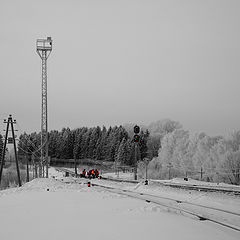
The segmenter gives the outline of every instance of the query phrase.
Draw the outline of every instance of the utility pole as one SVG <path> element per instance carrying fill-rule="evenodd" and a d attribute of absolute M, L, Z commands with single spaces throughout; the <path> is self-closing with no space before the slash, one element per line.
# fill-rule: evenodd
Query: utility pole
<path fill-rule="evenodd" d="M 32 169 L 33 179 L 34 179 L 36 175 L 35 172 L 35 158 L 33 154 L 31 155 Z"/>
<path fill-rule="evenodd" d="M 206 173 L 202 170 L 204 169 L 201 167 L 200 174 L 201 181 L 203 178 L 203 173 Z"/>
<path fill-rule="evenodd" d="M 40 57 L 42 61 L 42 101 L 41 122 L 41 147 L 42 145 L 41 152 L 41 157 L 39 165 L 39 177 L 44 177 L 44 165 L 46 165 L 46 176 L 48 179 L 48 164 L 49 166 L 48 159 L 48 128 L 47 107 L 47 60 L 52 50 L 52 41 L 51 37 L 47 37 L 47 39 L 37 39 L 36 46 L 37 52 Z"/>
<path fill-rule="evenodd" d="M 171 178 L 171 170 L 170 170 L 173 166 L 172 163 L 169 162 L 167 166 L 169 168 L 169 181 Z"/>
<path fill-rule="evenodd" d="M 137 180 L 137 148 L 138 146 L 136 141 L 134 145 L 136 146 L 134 146 L 135 148 L 135 159 L 134 164 L 135 162 L 134 171 L 134 180 Z"/>
<path fill-rule="evenodd" d="M 16 120 L 13 121 L 12 116 L 13 115 L 9 115 L 8 120 L 4 120 L 4 124 L 5 122 L 7 124 L 5 138 L 4 142 L 4 146 L 2 156 L 2 160 L 0 170 L 0 183 L 1 185 L 1 181 L 3 169 L 5 159 L 6 147 L 7 142 L 14 145 L 14 149 L 15 157 L 16 167 L 17 171 L 18 179 L 19 186 L 21 186 L 20 172 L 19 170 L 18 159 L 17 152 L 16 141 L 15 137 L 14 128 L 13 124 L 16 124 Z M 11 127 L 12 137 L 13 138 L 8 137 L 9 127 Z"/>
<path fill-rule="evenodd" d="M 76 178 L 78 173 L 77 170 L 77 164 L 76 155 L 74 155 L 74 164 L 75 172 L 75 176 Z"/>
<path fill-rule="evenodd" d="M 39 166 L 36 158 L 34 156 L 33 158 L 34 172 L 33 170 L 34 174 L 34 177 L 37 178 L 38 178 L 38 166 Z"/>

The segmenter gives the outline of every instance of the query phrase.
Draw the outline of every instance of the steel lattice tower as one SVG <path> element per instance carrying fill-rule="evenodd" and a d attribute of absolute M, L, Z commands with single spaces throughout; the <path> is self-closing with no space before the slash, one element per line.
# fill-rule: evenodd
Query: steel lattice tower
<path fill-rule="evenodd" d="M 47 39 L 37 39 L 36 45 L 36 49 L 38 54 L 42 60 L 42 101 L 41 122 L 41 157 L 39 167 L 39 175 L 40 177 L 44 177 L 44 166 L 46 166 L 46 177 L 48 177 L 48 128 L 47 107 L 47 60 L 52 50 L 52 41 L 51 37 L 47 37 Z"/>

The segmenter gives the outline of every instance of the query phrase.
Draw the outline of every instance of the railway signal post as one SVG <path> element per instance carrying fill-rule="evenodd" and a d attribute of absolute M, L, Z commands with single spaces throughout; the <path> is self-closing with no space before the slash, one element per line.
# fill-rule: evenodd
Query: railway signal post
<path fill-rule="evenodd" d="M 135 164 L 134 169 L 134 180 L 137 180 L 137 157 L 138 151 L 137 153 L 138 148 L 138 144 L 140 139 L 140 136 L 138 135 L 140 131 L 140 127 L 137 125 L 135 125 L 134 128 L 134 133 L 135 133 L 134 137 L 133 141 L 134 139 L 135 151 L 135 162 L 134 166 Z"/>

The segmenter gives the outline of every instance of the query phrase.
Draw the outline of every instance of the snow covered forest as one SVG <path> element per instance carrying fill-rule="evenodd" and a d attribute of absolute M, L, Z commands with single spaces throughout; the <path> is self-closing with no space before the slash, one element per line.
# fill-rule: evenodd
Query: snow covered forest
<path fill-rule="evenodd" d="M 154 158 L 150 163 L 150 169 L 155 171 L 151 174 L 158 178 L 166 178 L 167 173 L 169 173 L 169 168 L 171 168 L 172 174 L 173 177 L 182 176 L 189 176 L 193 178 L 207 181 L 220 182 L 225 182 L 233 184 L 240 184 L 240 131 L 235 132 L 228 138 L 220 136 L 211 137 L 204 133 L 191 134 L 180 126 L 182 125 L 169 121 L 163 123 L 159 122 L 150 126 L 150 131 L 152 136 L 159 135 L 161 136 L 161 147 L 158 151 L 158 157 Z"/>
<path fill-rule="evenodd" d="M 196 179 L 215 182 L 223 182 L 235 184 L 240 184 L 240 131 L 232 133 L 230 137 L 217 136 L 211 137 L 204 133 L 198 133 L 192 134 L 183 128 L 180 123 L 167 119 L 152 123 L 148 126 L 141 126 L 142 130 L 140 134 L 141 138 L 138 151 L 139 174 L 143 176 L 145 165 L 142 161 L 147 157 L 150 161 L 148 165 L 148 177 L 158 179 L 166 179 L 176 177 L 190 177 Z M 68 128 L 64 128 L 60 131 L 54 130 L 49 133 L 49 154 L 52 158 L 67 159 L 92 159 L 116 162 L 118 166 L 123 165 L 133 166 L 134 162 L 134 157 L 133 128 L 134 124 L 127 124 L 125 125 L 106 128 L 97 126 L 92 128 L 83 127 L 72 130 Z M 25 133 L 20 136 L 18 147 L 19 154 L 25 154 L 25 152 L 36 150 L 40 145 L 40 133 L 36 133 L 27 134 Z M 0 152 L 2 148 L 2 139 L 0 136 Z"/>

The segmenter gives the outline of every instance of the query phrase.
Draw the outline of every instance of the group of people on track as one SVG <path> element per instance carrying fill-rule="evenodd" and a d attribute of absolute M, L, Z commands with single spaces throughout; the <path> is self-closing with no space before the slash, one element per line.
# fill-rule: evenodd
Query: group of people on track
<path fill-rule="evenodd" d="M 95 178 L 99 178 L 99 173 L 97 169 L 93 170 L 95 169 L 92 169 L 87 172 L 85 168 L 80 175 L 80 177 L 85 178 L 90 178 L 88 179 Z"/>

